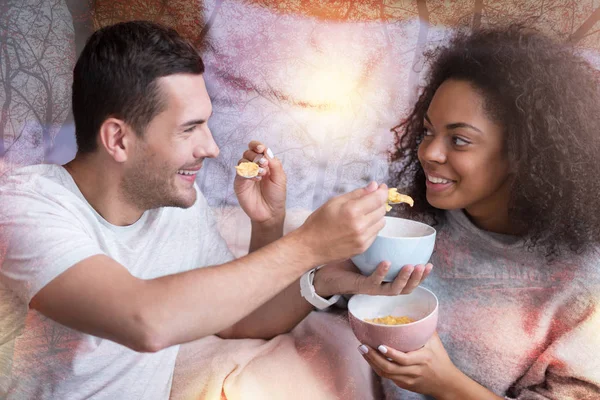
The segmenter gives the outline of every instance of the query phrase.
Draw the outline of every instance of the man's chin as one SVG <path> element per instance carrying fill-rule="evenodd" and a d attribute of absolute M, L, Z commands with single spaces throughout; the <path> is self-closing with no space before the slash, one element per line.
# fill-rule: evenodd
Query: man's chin
<path fill-rule="evenodd" d="M 191 190 L 186 190 L 183 194 L 184 191 L 180 190 L 180 195 L 172 202 L 171 207 L 174 207 L 186 209 L 192 207 L 195 203 L 197 199 L 197 195 L 196 191 L 192 186 Z"/>

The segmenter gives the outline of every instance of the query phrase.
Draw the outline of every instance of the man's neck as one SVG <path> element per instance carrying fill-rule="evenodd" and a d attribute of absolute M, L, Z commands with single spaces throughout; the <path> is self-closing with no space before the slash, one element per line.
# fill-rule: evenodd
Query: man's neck
<path fill-rule="evenodd" d="M 100 155 L 78 155 L 73 160 L 63 166 L 70 174 L 81 192 L 91 207 L 109 223 L 118 226 L 128 226 L 140 219 L 144 212 L 123 198 L 123 195 L 120 189 L 121 172 L 117 170 L 116 166 L 111 164 L 111 160 L 102 160 Z"/>

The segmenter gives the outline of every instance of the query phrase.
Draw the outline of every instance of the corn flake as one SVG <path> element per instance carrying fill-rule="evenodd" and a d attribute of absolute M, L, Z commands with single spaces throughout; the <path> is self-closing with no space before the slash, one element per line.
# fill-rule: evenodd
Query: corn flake
<path fill-rule="evenodd" d="M 401 325 L 411 323 L 415 321 L 411 318 L 407 316 L 403 316 L 397 317 L 389 315 L 387 316 L 369 319 L 363 319 L 367 322 L 378 324 L 389 325 Z"/>
<path fill-rule="evenodd" d="M 258 176 L 259 170 L 259 165 L 253 162 L 243 162 L 239 164 L 239 165 L 235 167 L 236 169 L 237 174 L 245 178 L 252 178 Z"/>
<path fill-rule="evenodd" d="M 386 211 L 389 212 L 392 208 L 390 203 L 394 204 L 405 203 L 409 204 L 412 207 L 414 204 L 414 200 L 410 196 L 398 193 L 396 188 L 388 188 L 388 198 L 386 206 Z"/>

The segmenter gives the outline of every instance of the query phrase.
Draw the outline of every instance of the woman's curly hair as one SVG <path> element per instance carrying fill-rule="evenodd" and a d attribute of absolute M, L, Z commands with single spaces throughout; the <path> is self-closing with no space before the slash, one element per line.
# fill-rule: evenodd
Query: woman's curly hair
<path fill-rule="evenodd" d="M 600 97 L 598 72 L 569 46 L 560 44 L 543 35 L 520 26 L 482 29 L 470 33 L 458 32 L 447 44 L 427 53 L 429 69 L 426 81 L 418 100 L 407 118 L 393 130 L 395 134 L 395 150 L 391 155 L 390 175 L 393 184 L 403 187 L 406 179 L 416 205 L 409 215 L 416 217 L 430 214 L 437 220 L 442 214 L 426 202 L 425 176 L 416 154 L 424 132 L 423 120 L 434 94 L 443 82 L 449 79 L 463 80 L 472 84 L 484 97 L 484 107 L 490 118 L 504 128 L 506 146 L 513 175 L 509 213 L 511 220 L 522 229 L 529 248 L 541 246 L 549 257 L 557 256 L 563 247 L 578 252 L 589 244 L 600 241 L 600 211 L 594 207 L 600 194 Z"/>

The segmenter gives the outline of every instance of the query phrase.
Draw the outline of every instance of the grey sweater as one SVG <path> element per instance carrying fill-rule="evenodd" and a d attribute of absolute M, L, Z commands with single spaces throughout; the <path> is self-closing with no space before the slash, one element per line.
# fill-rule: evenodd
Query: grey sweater
<path fill-rule="evenodd" d="M 450 211 L 438 233 L 433 259 L 434 269 L 423 285 L 436 293 L 440 302 L 438 333 L 454 364 L 463 372 L 497 394 L 512 399 L 600 399 L 600 254 L 596 248 L 580 255 L 565 253 L 561 259 L 549 264 L 542 253 L 528 250 L 518 238 L 483 231 L 474 226 L 462 211 Z M 384 391 L 388 400 L 423 399 L 427 397 L 400 389 L 392 381 L 384 380 Z"/>

